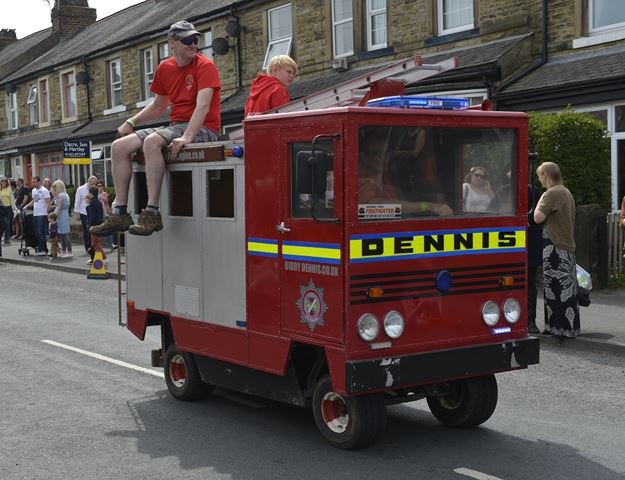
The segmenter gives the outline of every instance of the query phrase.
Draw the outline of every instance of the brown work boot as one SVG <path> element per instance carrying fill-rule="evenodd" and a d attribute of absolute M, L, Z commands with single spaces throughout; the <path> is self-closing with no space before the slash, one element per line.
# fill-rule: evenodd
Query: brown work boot
<path fill-rule="evenodd" d="M 110 214 L 100 225 L 94 226 L 89 229 L 90 233 L 99 236 L 107 236 L 117 232 L 122 232 L 127 230 L 134 223 L 130 214 L 128 213 L 122 215 L 118 214 Z"/>
<path fill-rule="evenodd" d="M 162 230 L 163 227 L 160 213 L 155 213 L 151 211 L 142 210 L 137 223 L 128 228 L 129 233 L 135 235 L 148 236 L 152 234 L 153 232 Z"/>

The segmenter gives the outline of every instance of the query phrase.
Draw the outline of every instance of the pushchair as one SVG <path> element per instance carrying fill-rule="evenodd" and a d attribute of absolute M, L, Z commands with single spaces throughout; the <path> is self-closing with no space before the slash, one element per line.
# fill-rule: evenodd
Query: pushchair
<path fill-rule="evenodd" d="M 26 212 L 21 210 L 19 214 L 22 226 L 22 237 L 20 247 L 18 250 L 18 254 L 25 256 L 30 256 L 30 252 L 29 247 L 35 249 L 36 249 L 37 245 L 36 237 L 34 232 L 33 211 Z"/>

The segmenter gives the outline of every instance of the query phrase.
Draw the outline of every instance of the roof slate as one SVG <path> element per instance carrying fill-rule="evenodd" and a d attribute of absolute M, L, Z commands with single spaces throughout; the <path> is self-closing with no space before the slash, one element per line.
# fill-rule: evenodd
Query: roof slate
<path fill-rule="evenodd" d="M 625 77 L 625 44 L 590 51 L 573 53 L 550 58 L 545 64 L 527 75 L 501 92 L 505 94 L 514 92 L 535 90 L 553 87 L 560 87 L 601 80 L 615 79 L 621 77 Z"/>
<path fill-rule="evenodd" d="M 218 12 L 229 12 L 228 7 L 233 4 L 241 4 L 246 2 L 235 2 L 231 0 L 213 0 L 209 2 L 202 0 L 147 0 L 106 17 L 84 28 L 72 36 L 61 40 L 59 44 L 37 59 L 11 75 L 1 80 L 3 83 L 31 75 L 39 71 L 48 69 L 58 65 L 62 65 L 104 50 L 115 44 L 141 41 L 152 36 L 161 36 L 165 37 L 170 25 L 176 21 L 183 19 L 192 19 L 207 17 Z"/>

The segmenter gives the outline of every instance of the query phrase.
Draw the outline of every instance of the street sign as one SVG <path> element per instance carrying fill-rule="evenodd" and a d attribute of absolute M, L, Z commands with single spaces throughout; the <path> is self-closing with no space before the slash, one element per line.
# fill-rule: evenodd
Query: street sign
<path fill-rule="evenodd" d="M 68 165 L 87 165 L 91 164 L 91 145 L 89 140 L 65 140 L 63 143 L 63 152 L 64 150 L 63 164 Z"/>

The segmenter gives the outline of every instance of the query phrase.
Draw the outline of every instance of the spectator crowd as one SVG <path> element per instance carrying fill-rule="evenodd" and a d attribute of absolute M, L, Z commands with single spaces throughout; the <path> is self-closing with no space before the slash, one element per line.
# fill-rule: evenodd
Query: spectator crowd
<path fill-rule="evenodd" d="M 87 263 L 91 263 L 97 250 L 103 250 L 99 239 L 89 234 L 89 227 L 99 225 L 111 211 L 108 194 L 104 188 L 104 183 L 93 175 L 77 189 L 73 207 L 64 182 L 60 179 L 53 182 L 48 178 L 43 179 L 34 175 L 31 186 L 26 185 L 22 178 L 15 179 L 0 177 L 0 237 L 5 246 L 19 244 L 19 254 L 30 254 L 29 249 L 34 249 L 34 256 L 48 256 L 51 261 L 74 257 L 70 235 L 71 211 L 82 226 L 82 237 L 85 250 L 91 257 Z M 109 249 L 114 251 L 117 247 L 112 236 L 108 236 L 107 241 Z"/>

